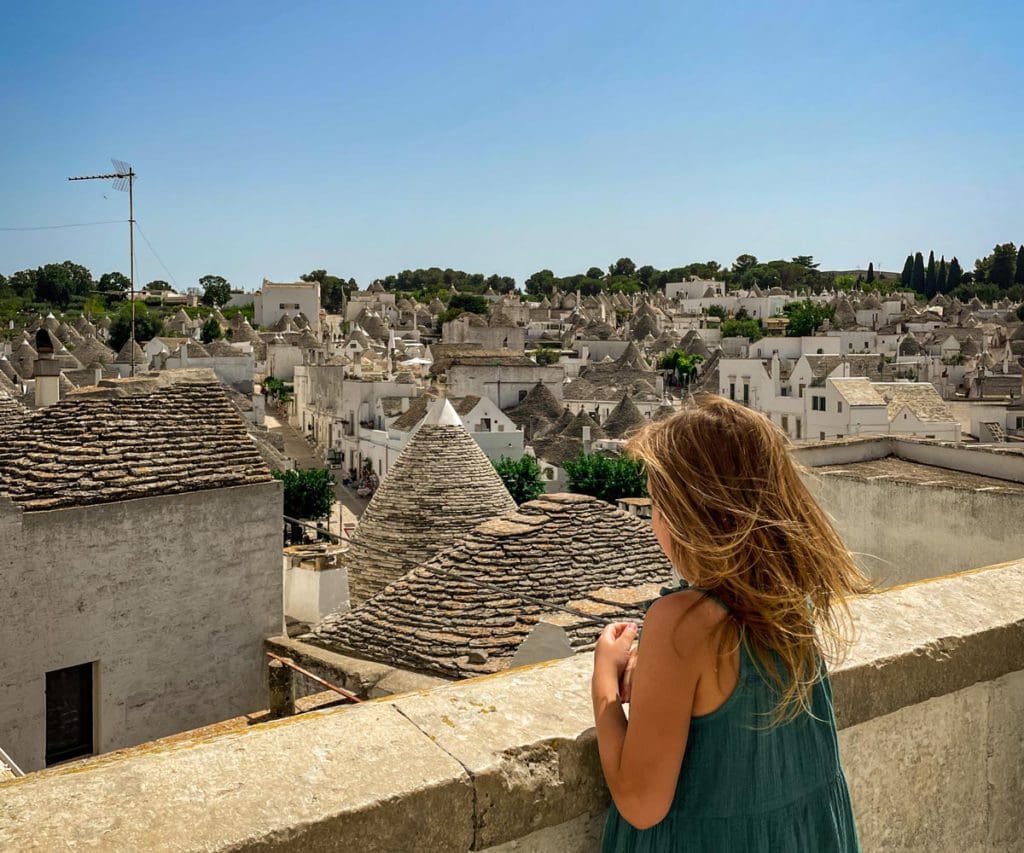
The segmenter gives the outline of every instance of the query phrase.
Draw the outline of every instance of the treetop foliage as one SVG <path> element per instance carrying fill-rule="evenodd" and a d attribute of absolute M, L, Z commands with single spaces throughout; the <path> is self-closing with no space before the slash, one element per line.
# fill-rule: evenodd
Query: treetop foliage
<path fill-rule="evenodd" d="M 538 498 L 545 490 L 540 467 L 535 457 L 528 455 L 524 455 L 518 459 L 503 457 L 493 465 L 517 505 Z"/>
<path fill-rule="evenodd" d="M 284 471 L 275 470 L 270 473 L 284 484 L 284 515 L 295 518 L 315 520 L 327 517 L 336 498 L 334 476 L 329 470 L 320 468 L 292 469 Z"/>
<path fill-rule="evenodd" d="M 627 456 L 619 456 L 611 457 L 600 454 L 580 454 L 576 459 L 565 462 L 563 466 L 568 476 L 569 487 L 572 492 L 589 495 L 614 504 L 621 498 L 646 496 L 646 476 L 642 464 Z"/>

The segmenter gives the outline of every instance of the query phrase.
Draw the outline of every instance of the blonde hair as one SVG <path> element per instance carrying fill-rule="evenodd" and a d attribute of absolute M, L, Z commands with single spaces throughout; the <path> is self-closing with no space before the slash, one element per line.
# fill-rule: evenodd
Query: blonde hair
<path fill-rule="evenodd" d="M 711 593 L 730 609 L 741 641 L 752 653 L 760 671 L 776 684 L 780 696 L 773 723 L 782 722 L 810 709 L 812 685 L 821 677 L 822 659 L 835 663 L 847 649 L 850 637 L 846 596 L 870 591 L 870 585 L 804 483 L 788 450 L 785 435 L 764 416 L 718 395 L 700 395 L 669 419 L 648 424 L 627 442 L 627 451 L 646 466 L 649 494 L 671 538 L 671 561 L 693 586 Z"/>

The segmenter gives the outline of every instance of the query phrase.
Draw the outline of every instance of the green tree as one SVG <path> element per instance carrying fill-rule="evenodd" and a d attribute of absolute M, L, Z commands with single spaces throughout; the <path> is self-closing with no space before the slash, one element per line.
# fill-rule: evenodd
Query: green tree
<path fill-rule="evenodd" d="M 738 319 L 734 318 L 723 321 L 720 326 L 720 329 L 722 337 L 747 337 L 752 343 L 763 337 L 763 331 L 759 323 L 756 319 Z"/>
<path fill-rule="evenodd" d="M 728 315 L 728 311 L 724 306 L 717 304 L 713 304 L 707 308 L 707 314 L 710 316 L 716 316 L 723 320 L 727 319 Z"/>
<path fill-rule="evenodd" d="M 936 286 L 936 293 L 944 293 L 948 288 L 948 269 L 943 255 L 939 263 Z"/>
<path fill-rule="evenodd" d="M 805 256 L 796 256 L 791 259 L 791 263 L 810 269 L 815 269 L 820 265 L 813 262 L 813 256 L 809 255 Z"/>
<path fill-rule="evenodd" d="M 874 282 L 875 278 L 875 275 L 873 267 L 873 262 L 869 262 L 869 266 L 866 274 L 865 282 L 869 284 Z"/>
<path fill-rule="evenodd" d="M 199 279 L 199 284 L 203 289 L 201 300 L 206 306 L 223 306 L 231 299 L 231 289 L 230 284 L 223 276 L 207 274 Z"/>
<path fill-rule="evenodd" d="M 826 318 L 834 322 L 835 316 L 834 308 L 822 303 L 817 303 L 810 300 L 788 303 L 783 310 L 789 320 L 786 330 L 786 335 L 796 337 L 813 336 Z"/>
<path fill-rule="evenodd" d="M 595 281 L 599 281 L 604 278 L 604 271 L 598 267 L 594 266 L 589 268 L 585 274 L 585 278 L 590 279 Z"/>
<path fill-rule="evenodd" d="M 926 297 L 930 298 L 934 296 L 937 291 L 937 274 L 936 265 L 934 257 L 934 252 L 930 251 L 925 277 L 924 293 Z"/>
<path fill-rule="evenodd" d="M 165 280 L 153 280 L 146 284 L 143 289 L 150 292 L 163 292 L 173 290 L 172 286 Z"/>
<path fill-rule="evenodd" d="M 636 265 L 629 257 L 624 257 L 618 259 L 615 263 L 609 266 L 609 275 L 614 276 L 621 276 L 632 277 L 636 272 Z"/>
<path fill-rule="evenodd" d="M 917 252 L 914 257 L 914 261 L 911 279 L 911 288 L 918 293 L 925 293 L 925 276 L 923 256 L 921 252 Z"/>
<path fill-rule="evenodd" d="M 914 265 L 914 255 L 908 254 L 904 267 L 901 274 L 901 283 L 904 288 L 910 288 L 912 285 L 912 280 Z"/>
<path fill-rule="evenodd" d="M 1014 283 L 1019 284 L 1024 284 L 1024 243 L 1022 243 L 1019 248 L 1016 260 L 1016 265 L 1014 279 Z"/>
<path fill-rule="evenodd" d="M 457 309 L 470 313 L 485 315 L 488 313 L 489 304 L 486 298 L 479 295 L 467 293 L 457 293 L 451 297 L 448 303 L 448 310 Z"/>
<path fill-rule="evenodd" d="M 336 499 L 334 475 L 328 470 L 319 468 L 293 469 L 283 471 L 273 471 L 272 475 L 283 482 L 284 500 L 284 515 L 300 519 L 318 520 L 328 516 Z"/>
<path fill-rule="evenodd" d="M 205 322 L 201 331 L 201 339 L 204 344 L 208 344 L 223 337 L 221 328 L 217 320 L 211 315 Z"/>
<path fill-rule="evenodd" d="M 1006 289 L 1013 284 L 1016 270 L 1017 249 L 1013 242 L 996 245 L 991 255 L 986 277 L 987 281 L 1002 289 Z"/>
<path fill-rule="evenodd" d="M 732 265 L 732 273 L 738 276 L 757 265 L 758 261 L 755 255 L 745 253 L 738 256 Z"/>
<path fill-rule="evenodd" d="M 614 504 L 621 498 L 646 496 L 646 477 L 642 464 L 629 457 L 623 456 L 611 457 L 600 454 L 580 454 L 576 459 L 565 462 L 563 466 L 567 474 L 570 491 L 589 495 Z"/>
<path fill-rule="evenodd" d="M 302 281 L 311 282 L 318 282 L 321 286 L 320 299 L 322 307 L 330 313 L 336 314 L 341 312 L 344 300 L 348 299 L 353 291 L 358 289 L 357 283 L 353 277 L 346 281 L 340 277 L 331 275 L 324 269 L 317 269 L 299 277 Z"/>
<path fill-rule="evenodd" d="M 541 347 L 534 352 L 533 357 L 535 362 L 539 365 L 549 365 L 559 363 L 560 355 L 557 349 L 545 347 Z"/>
<path fill-rule="evenodd" d="M 658 364 L 659 370 L 672 370 L 677 385 L 683 385 L 685 380 L 687 385 L 696 373 L 699 365 L 704 359 L 702 355 L 688 353 L 681 349 L 672 349 L 660 358 Z"/>
<path fill-rule="evenodd" d="M 90 271 L 85 267 L 66 259 L 61 265 L 65 268 L 69 276 L 69 282 L 73 296 L 86 296 L 95 288 L 96 284 Z"/>
<path fill-rule="evenodd" d="M 147 341 L 160 334 L 163 325 L 162 320 L 149 310 L 144 303 L 137 302 L 135 308 L 135 338 L 138 343 Z M 112 322 L 109 332 L 109 344 L 115 351 L 119 351 L 129 339 L 131 327 L 131 306 L 130 301 L 122 304 Z"/>
<path fill-rule="evenodd" d="M 947 277 L 946 288 L 945 292 L 947 293 L 955 289 L 960 285 L 962 278 L 962 270 L 958 259 L 954 256 L 950 262 Z"/>
<path fill-rule="evenodd" d="M 111 271 L 102 275 L 99 280 L 98 285 L 98 289 L 103 292 L 112 293 L 118 292 L 122 293 L 130 289 L 131 283 L 129 278 L 122 273 L 117 271 Z"/>
<path fill-rule="evenodd" d="M 525 289 L 527 294 L 538 297 L 549 296 L 553 291 L 556 285 L 556 279 L 552 271 L 547 269 L 543 269 L 533 274 L 526 279 L 524 283 Z"/>
<path fill-rule="evenodd" d="M 14 272 L 8 280 L 8 286 L 18 298 L 33 300 L 35 297 L 37 274 L 37 270 L 31 269 L 26 269 Z"/>
<path fill-rule="evenodd" d="M 62 264 L 47 264 L 37 270 L 35 297 L 37 301 L 57 306 L 63 309 L 67 307 L 73 294 L 73 280 L 71 272 Z"/>
<path fill-rule="evenodd" d="M 1024 322 L 1024 304 L 1021 304 L 1016 310 L 1016 316 L 1020 321 Z"/>
<path fill-rule="evenodd" d="M 496 470 L 514 500 L 518 505 L 534 499 L 544 493 L 545 489 L 540 467 L 535 457 L 530 455 L 524 455 L 518 459 L 512 459 L 504 456 L 497 462 L 493 463 Z"/>

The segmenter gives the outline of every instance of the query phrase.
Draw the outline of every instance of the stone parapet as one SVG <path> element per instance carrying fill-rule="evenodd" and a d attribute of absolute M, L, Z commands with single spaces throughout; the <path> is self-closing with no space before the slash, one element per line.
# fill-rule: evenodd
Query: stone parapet
<path fill-rule="evenodd" d="M 38 773 L 0 786 L 0 849 L 35 850 L 76 847 L 110 850 L 551 850 L 593 850 L 607 800 L 597 756 L 589 699 L 590 655 L 579 656 L 350 707 L 293 717 L 208 740 Z M 833 678 L 844 759 L 865 850 L 1019 850 L 1024 824 L 1019 806 L 1024 793 L 1024 561 L 892 590 L 852 603 L 859 637 L 850 658 L 835 669 Z"/>

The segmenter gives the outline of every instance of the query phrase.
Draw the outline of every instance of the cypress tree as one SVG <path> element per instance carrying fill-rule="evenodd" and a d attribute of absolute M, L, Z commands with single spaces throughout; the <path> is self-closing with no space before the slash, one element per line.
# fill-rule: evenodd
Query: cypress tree
<path fill-rule="evenodd" d="M 937 277 L 936 266 L 934 258 L 934 253 L 932 250 L 929 255 L 925 279 L 924 291 L 926 296 L 930 298 L 934 296 L 936 292 L 937 282 Z"/>
<path fill-rule="evenodd" d="M 1022 243 L 1018 251 L 1016 262 L 1016 269 L 1015 271 L 1014 282 L 1018 284 L 1024 284 L 1024 243 Z"/>
<path fill-rule="evenodd" d="M 947 289 L 947 277 L 948 275 L 947 266 L 943 255 L 940 261 L 937 278 L 936 289 L 936 293 L 944 293 Z"/>
<path fill-rule="evenodd" d="M 913 265 L 910 284 L 912 289 L 917 292 L 921 293 L 925 293 L 925 281 L 924 260 L 921 252 L 917 252 L 914 257 Z"/>
<path fill-rule="evenodd" d="M 865 281 L 866 283 L 870 283 L 874 282 L 875 278 L 873 267 L 873 262 L 869 262 L 869 265 Z M 1024 250 L 1024 245 L 1022 245 L 1022 250 Z"/>
<path fill-rule="evenodd" d="M 901 276 L 901 283 L 904 288 L 909 288 L 912 283 L 912 276 L 914 265 L 914 260 L 913 256 L 908 254 Z"/>
<path fill-rule="evenodd" d="M 947 281 L 947 292 L 951 291 L 960 285 L 962 275 L 962 271 L 958 259 L 954 256 L 949 265 Z"/>

